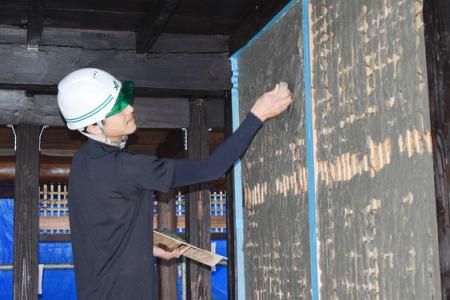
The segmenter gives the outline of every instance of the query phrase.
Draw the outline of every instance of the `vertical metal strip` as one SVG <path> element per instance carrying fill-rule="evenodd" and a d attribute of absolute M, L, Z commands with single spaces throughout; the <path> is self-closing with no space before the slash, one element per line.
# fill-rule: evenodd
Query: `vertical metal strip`
<path fill-rule="evenodd" d="M 235 256 L 236 262 L 235 262 L 237 278 L 236 289 L 237 287 L 237 299 L 245 299 L 245 272 L 244 249 L 244 224 L 243 201 L 242 181 L 241 172 L 241 164 L 239 160 L 234 167 L 234 179 L 235 223 L 236 254 Z M 237 129 L 240 123 L 239 116 L 239 95 L 238 86 L 239 88 L 238 80 L 239 76 L 238 67 L 238 56 L 231 57 L 232 77 L 232 120 L 233 132 Z"/>
<path fill-rule="evenodd" d="M 315 172 L 314 124 L 313 111 L 312 95 L 311 91 L 312 87 L 311 82 L 310 41 L 309 8 L 309 0 L 302 0 L 302 17 L 304 61 L 304 77 L 305 99 L 306 135 L 307 168 L 308 186 L 309 227 L 310 229 L 310 257 L 311 279 L 311 291 L 313 300 L 319 300 L 319 295 L 318 284 L 319 280 L 318 275 L 318 260 L 317 256 L 318 250 L 317 246 L 316 217 L 316 195 Z"/>

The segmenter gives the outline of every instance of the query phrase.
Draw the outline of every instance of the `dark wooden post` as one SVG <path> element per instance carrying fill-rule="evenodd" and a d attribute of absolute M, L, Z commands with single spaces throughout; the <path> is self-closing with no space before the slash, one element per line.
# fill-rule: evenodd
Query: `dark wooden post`
<path fill-rule="evenodd" d="M 227 242 L 227 283 L 228 299 L 232 300 L 236 298 L 235 281 L 236 283 L 235 260 L 234 258 L 235 254 L 235 246 L 234 210 L 234 172 L 232 168 L 226 175 L 226 210 Z M 224 105 L 224 122 L 225 138 L 229 137 L 232 133 L 232 117 L 231 100 L 227 96 Z"/>
<path fill-rule="evenodd" d="M 208 188 L 206 184 L 198 184 L 190 187 L 186 198 L 187 202 L 186 206 L 188 215 L 187 220 L 187 234 L 189 242 L 199 247 L 206 249 L 210 249 L 210 204 Z M 188 131 L 188 159 L 203 160 L 207 158 L 209 154 L 208 147 L 208 130 L 206 124 L 206 104 L 204 100 L 200 99 L 196 99 L 190 104 L 191 122 Z M 211 299 L 211 279 L 210 268 L 193 261 L 188 261 L 187 269 L 188 299 Z"/>
<path fill-rule="evenodd" d="M 45 10 L 46 0 L 29 0 L 28 14 L 27 35 L 27 40 L 28 50 L 32 49 L 33 50 L 38 50 L 43 30 L 43 26 Z"/>
<path fill-rule="evenodd" d="M 434 172 L 438 225 L 439 253 L 442 299 L 450 299 L 450 192 L 450 162 L 448 158 L 450 146 L 449 138 L 450 112 L 450 41 L 449 37 L 450 29 L 450 22 L 448 16 L 450 12 L 450 2 L 443 0 L 433 0 L 429 1 L 424 1 L 424 18 L 426 42 L 427 62 L 430 103 L 430 108 L 433 148 Z"/>
<path fill-rule="evenodd" d="M 17 136 L 16 167 L 14 214 L 14 261 L 13 265 L 14 295 L 14 300 L 25 300 L 38 299 L 38 239 L 39 229 L 38 225 L 39 211 L 39 140 L 40 126 L 23 124 L 18 126 L 16 130 Z"/>
<path fill-rule="evenodd" d="M 173 189 L 166 193 L 157 193 L 158 207 L 157 222 L 159 228 L 164 228 L 168 229 L 172 232 L 175 232 L 177 227 L 176 210 L 176 196 L 177 190 Z M 177 300 L 177 265 L 175 260 L 169 261 L 159 260 L 159 298 L 165 300 Z M 166 141 L 159 145 L 156 152 L 157 155 L 172 158 L 186 158 L 186 153 L 184 150 L 184 137 L 180 129 L 172 131 L 166 138 Z M 185 113 L 188 115 L 189 112 Z"/>
<path fill-rule="evenodd" d="M 159 267 L 159 276 L 160 280 L 159 284 L 160 288 L 160 299 L 169 300 L 177 300 L 177 266 L 175 260 L 168 261 L 160 260 Z M 159 228 L 164 228 L 174 232 L 176 231 L 176 194 L 175 190 L 171 190 L 167 193 L 158 193 L 158 212 L 157 219 Z"/>

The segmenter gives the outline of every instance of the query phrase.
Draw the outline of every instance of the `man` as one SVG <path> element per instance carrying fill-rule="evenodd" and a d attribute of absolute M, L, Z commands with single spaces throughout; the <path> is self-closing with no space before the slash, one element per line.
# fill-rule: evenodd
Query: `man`
<path fill-rule="evenodd" d="M 166 192 L 169 188 L 214 180 L 222 176 L 245 151 L 263 122 L 283 112 L 292 103 L 292 96 L 285 83 L 279 84 L 272 90 L 262 95 L 255 103 L 250 112 L 235 133 L 229 138 L 205 161 L 161 159 L 154 156 L 132 154 L 122 151 L 128 135 L 137 131 L 132 106 L 134 87 L 132 82 L 121 82 L 105 71 L 92 68 L 87 68 L 75 71 L 66 76 L 58 85 L 58 102 L 60 110 L 66 121 L 69 129 L 78 130 L 89 138 L 73 158 L 69 182 L 69 199 L 70 221 L 78 299 L 134 299 L 151 299 L 153 294 L 153 256 L 165 259 L 171 259 L 182 254 L 180 251 L 168 252 L 153 246 L 152 236 L 153 210 L 152 191 Z"/>

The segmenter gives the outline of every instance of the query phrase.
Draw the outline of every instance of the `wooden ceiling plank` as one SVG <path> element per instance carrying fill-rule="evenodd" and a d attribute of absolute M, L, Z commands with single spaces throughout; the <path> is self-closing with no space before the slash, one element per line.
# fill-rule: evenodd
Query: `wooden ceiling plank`
<path fill-rule="evenodd" d="M 43 30 L 43 26 L 45 9 L 46 0 L 30 0 L 28 10 L 27 35 L 27 46 L 28 50 L 34 51 L 38 51 Z"/>
<path fill-rule="evenodd" d="M 150 5 L 145 16 L 141 21 L 137 29 L 136 44 L 136 49 L 137 53 L 145 53 L 149 51 L 152 47 L 162 32 L 181 0 L 153 0 Z"/>

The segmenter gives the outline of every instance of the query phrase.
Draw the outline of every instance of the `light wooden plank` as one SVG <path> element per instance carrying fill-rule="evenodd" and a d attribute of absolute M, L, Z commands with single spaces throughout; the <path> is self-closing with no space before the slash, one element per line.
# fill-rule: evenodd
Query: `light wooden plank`
<path fill-rule="evenodd" d="M 69 217 L 67 216 L 41 216 L 39 219 L 39 230 L 70 230 Z M 226 228 L 226 216 L 211 216 L 211 228 Z M 176 219 L 177 228 L 186 228 L 186 218 L 183 216 L 177 216 Z M 158 222 L 156 214 L 153 219 L 153 224 L 156 229 Z"/>

